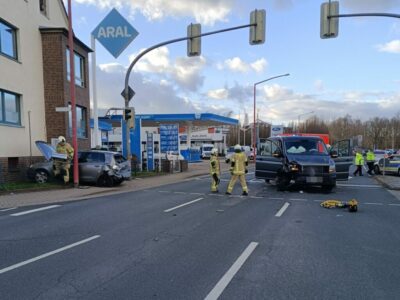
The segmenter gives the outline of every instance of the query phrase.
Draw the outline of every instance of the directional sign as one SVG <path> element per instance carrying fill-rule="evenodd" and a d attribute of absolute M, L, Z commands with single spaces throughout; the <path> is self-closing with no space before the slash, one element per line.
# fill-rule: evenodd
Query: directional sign
<path fill-rule="evenodd" d="M 114 7 L 110 12 L 94 30 L 93 29 L 92 35 L 113 55 L 116 59 L 123 51 L 136 37 L 139 33 Z"/>
<path fill-rule="evenodd" d="M 129 86 L 128 87 L 128 100 L 131 100 L 135 94 L 134 90 Z M 125 91 L 125 87 L 121 93 L 121 95 L 125 100 L 126 98 Z"/>

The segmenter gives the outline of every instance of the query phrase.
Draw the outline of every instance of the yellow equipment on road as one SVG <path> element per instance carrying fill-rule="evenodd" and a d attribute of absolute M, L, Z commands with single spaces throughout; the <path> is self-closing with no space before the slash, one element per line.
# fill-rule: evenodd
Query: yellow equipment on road
<path fill-rule="evenodd" d="M 325 208 L 348 208 L 349 212 L 356 212 L 358 209 L 358 204 L 357 200 L 353 199 L 349 200 L 351 201 L 344 202 L 346 201 L 333 200 L 329 200 L 323 201 L 320 205 Z"/>

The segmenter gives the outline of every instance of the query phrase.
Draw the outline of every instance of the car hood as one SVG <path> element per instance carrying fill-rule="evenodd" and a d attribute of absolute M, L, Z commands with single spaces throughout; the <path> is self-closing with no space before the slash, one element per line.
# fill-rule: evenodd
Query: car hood
<path fill-rule="evenodd" d="M 56 151 L 52 146 L 43 141 L 36 141 L 35 143 L 37 147 L 43 155 L 44 156 L 46 160 L 51 160 L 52 158 L 67 159 L 67 155 L 58 153 Z"/>
<path fill-rule="evenodd" d="M 330 160 L 330 156 L 326 155 L 306 155 L 292 154 L 288 154 L 287 157 L 289 162 L 295 161 L 296 162 L 301 165 L 329 165 Z"/>

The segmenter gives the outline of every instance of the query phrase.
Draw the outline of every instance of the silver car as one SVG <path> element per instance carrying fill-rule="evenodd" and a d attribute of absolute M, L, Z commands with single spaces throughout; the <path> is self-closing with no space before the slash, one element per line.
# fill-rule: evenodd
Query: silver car
<path fill-rule="evenodd" d="M 131 168 L 129 162 L 118 152 L 96 150 L 78 151 L 79 179 L 81 182 L 94 183 L 100 186 L 112 186 L 117 185 L 131 178 Z M 42 141 L 37 141 L 36 145 L 46 158 L 45 162 L 36 163 L 30 166 L 28 170 L 28 177 L 39 183 L 44 183 L 54 178 L 53 165 L 53 159 L 63 159 L 64 157 L 56 152 L 53 147 Z M 72 165 L 71 167 L 70 174 L 72 174 Z"/>

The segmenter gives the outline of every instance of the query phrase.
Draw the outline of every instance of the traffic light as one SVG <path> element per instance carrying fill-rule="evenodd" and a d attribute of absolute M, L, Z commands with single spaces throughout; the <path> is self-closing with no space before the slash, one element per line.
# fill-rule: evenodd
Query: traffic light
<path fill-rule="evenodd" d="M 201 24 L 190 24 L 187 28 L 187 37 L 189 38 L 187 41 L 187 54 L 189 57 L 192 56 L 200 56 L 201 54 L 201 37 L 193 38 L 191 37 L 201 35 Z"/>
<path fill-rule="evenodd" d="M 129 129 L 134 128 L 135 116 L 135 112 L 134 108 L 125 108 L 124 111 L 124 120 L 125 120 L 128 127 Z"/>
<path fill-rule="evenodd" d="M 338 1 L 335 1 L 331 2 L 326 2 L 321 4 L 321 10 L 320 31 L 320 35 L 321 39 L 332 38 L 334 38 L 338 36 L 338 31 L 339 21 L 338 17 L 331 18 L 330 16 L 339 14 L 339 3 Z"/>
<path fill-rule="evenodd" d="M 251 12 L 250 17 L 250 24 L 256 24 L 251 26 L 250 25 L 250 30 L 249 43 L 252 45 L 263 44 L 265 41 L 266 16 L 266 11 L 263 9 L 261 10 L 255 10 Z"/>

